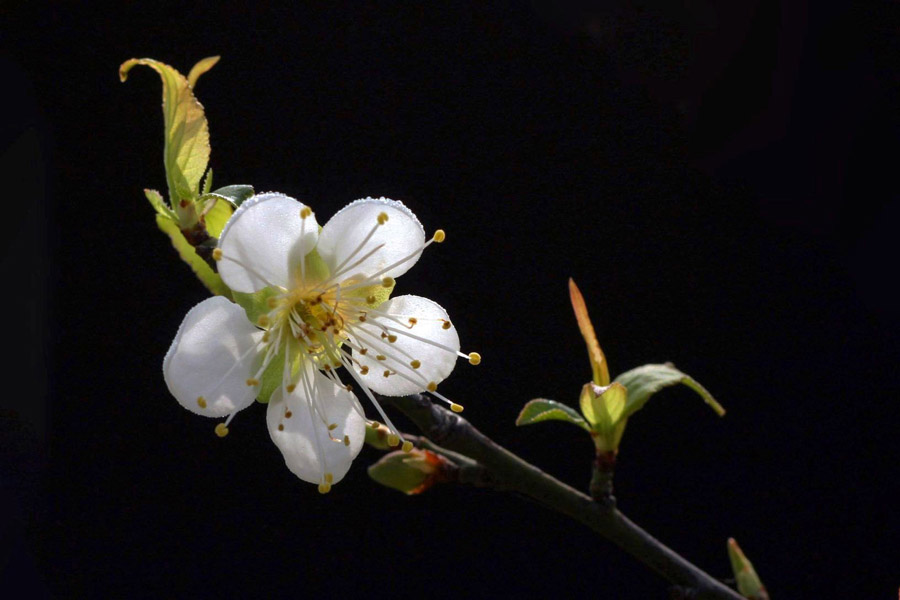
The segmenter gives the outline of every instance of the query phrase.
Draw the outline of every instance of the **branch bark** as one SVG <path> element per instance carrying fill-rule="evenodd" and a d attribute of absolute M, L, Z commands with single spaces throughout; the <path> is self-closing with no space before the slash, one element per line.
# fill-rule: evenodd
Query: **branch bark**
<path fill-rule="evenodd" d="M 481 484 L 498 489 L 514 491 L 530 497 L 549 508 L 567 515 L 599 533 L 646 565 L 677 588 L 683 597 L 699 600 L 727 599 L 742 600 L 742 596 L 697 567 L 656 539 L 630 520 L 614 507 L 593 501 L 590 497 L 547 474 L 494 442 L 457 414 L 435 405 L 423 394 L 403 397 L 381 397 L 382 402 L 393 406 L 408 416 L 429 439 L 440 447 L 462 455 L 478 462 L 491 476 L 479 478 Z"/>

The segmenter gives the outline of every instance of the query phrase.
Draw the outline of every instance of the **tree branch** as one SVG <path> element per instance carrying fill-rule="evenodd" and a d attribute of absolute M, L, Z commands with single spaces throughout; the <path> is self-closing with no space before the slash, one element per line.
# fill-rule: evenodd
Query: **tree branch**
<path fill-rule="evenodd" d="M 498 489 L 515 491 L 530 497 L 550 508 L 567 515 L 599 533 L 646 565 L 679 589 L 684 597 L 699 600 L 725 599 L 742 600 L 741 596 L 691 563 L 657 540 L 614 508 L 594 501 L 588 496 L 545 473 L 494 442 L 458 415 L 434 404 L 422 394 L 403 397 L 382 397 L 381 401 L 393 406 L 408 416 L 427 437 L 441 448 L 457 453 L 476 461 L 486 469 L 490 476 L 478 478 L 479 483 Z"/>

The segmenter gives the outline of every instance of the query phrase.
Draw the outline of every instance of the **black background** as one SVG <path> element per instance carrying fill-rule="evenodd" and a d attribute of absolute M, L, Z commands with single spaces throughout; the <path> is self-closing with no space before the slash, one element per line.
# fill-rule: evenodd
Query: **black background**
<path fill-rule="evenodd" d="M 576 524 L 524 499 L 485 490 L 444 486 L 412 499 L 371 483 L 364 470 L 379 454 L 365 448 L 348 476 L 326 497 L 290 474 L 267 434 L 260 405 L 238 415 L 227 440 L 214 437 L 213 424 L 183 410 L 164 388 L 160 362 L 185 312 L 207 295 L 158 232 L 141 188 L 165 188 L 159 78 L 143 67 L 119 84 L 117 66 L 130 57 L 154 57 L 184 71 L 205 55 L 223 56 L 196 88 L 210 122 L 215 181 L 284 192 L 313 205 L 322 223 L 346 202 L 370 195 L 404 200 L 430 231 L 442 226 L 449 236 L 398 283 L 398 292 L 433 297 L 452 314 L 466 349 L 482 352 L 482 366 L 461 364 L 441 389 L 467 406 L 466 415 L 485 434 L 582 490 L 590 477 L 591 441 L 580 431 L 560 423 L 517 429 L 512 422 L 524 401 L 542 395 L 574 404 L 591 371 L 566 296 L 569 275 L 581 286 L 613 372 L 668 359 L 701 381 L 730 411 L 720 420 L 687 390 L 667 390 L 631 420 L 623 442 L 616 485 L 620 509 L 685 556 L 716 576 L 729 576 L 725 539 L 736 536 L 776 598 L 895 597 L 900 586 L 897 367 L 900 320 L 896 274 L 899 6 L 889 1 L 846 6 L 772 0 L 664 2 L 488 2 L 413 3 L 297 2 L 254 8 L 248 3 L 160 2 L 113 8 L 91 3 L 6 2 L 0 5 L 4 230 L 2 238 L 8 393 L 2 395 L 0 566 L 4 590 L 18 584 L 32 596 L 455 596 L 666 598 L 666 585 L 629 557 Z"/>

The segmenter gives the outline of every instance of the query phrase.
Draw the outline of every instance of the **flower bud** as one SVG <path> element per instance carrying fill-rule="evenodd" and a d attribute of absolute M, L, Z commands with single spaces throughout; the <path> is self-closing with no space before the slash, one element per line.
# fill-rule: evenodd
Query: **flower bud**
<path fill-rule="evenodd" d="M 413 495 L 421 493 L 436 483 L 445 480 L 445 470 L 449 461 L 434 453 L 426 450 L 413 448 L 410 452 L 398 451 L 390 452 L 368 468 L 368 473 L 371 478 L 382 485 L 395 489 L 409 495 Z"/>
<path fill-rule="evenodd" d="M 738 590 L 741 595 L 752 600 L 769 600 L 769 596 L 764 586 L 758 576 L 751 562 L 749 561 L 733 538 L 729 538 L 727 546 L 728 552 L 732 567 L 736 580 Z"/>

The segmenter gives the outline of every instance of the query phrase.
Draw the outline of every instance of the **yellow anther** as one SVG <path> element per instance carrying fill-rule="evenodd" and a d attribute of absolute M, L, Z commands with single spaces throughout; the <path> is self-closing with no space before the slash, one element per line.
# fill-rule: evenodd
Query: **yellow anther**
<path fill-rule="evenodd" d="M 402 450 L 405 452 L 410 453 L 413 448 L 413 444 L 409 441 L 404 441 L 402 445 Z"/>
<path fill-rule="evenodd" d="M 464 409 L 465 408 L 461 405 L 456 403 L 451 403 L 450 407 L 453 412 L 457 413 L 461 413 Z"/>
<path fill-rule="evenodd" d="M 320 483 L 318 486 L 318 490 L 320 494 L 327 494 L 331 489 L 331 484 L 329 483 Z"/>
<path fill-rule="evenodd" d="M 410 365 L 413 369 L 417 369 L 421 366 L 421 362 L 418 360 L 415 360 L 411 361 Z"/>
<path fill-rule="evenodd" d="M 262 340 L 265 344 L 266 343 L 269 341 L 270 334 L 269 336 L 269 331 L 265 331 L 263 335 Z"/>
<path fill-rule="evenodd" d="M 409 317 L 408 321 L 412 327 L 413 326 L 416 324 L 417 324 L 417 319 L 413 317 Z"/>
<path fill-rule="evenodd" d="M 221 249 L 219 248 L 215 248 L 212 253 L 212 256 L 215 261 L 219 261 L 223 258 L 223 253 Z"/>
<path fill-rule="evenodd" d="M 338 425 L 334 423 L 328 425 L 328 430 L 331 431 L 332 431 L 338 427 Z"/>
<path fill-rule="evenodd" d="M 388 221 L 388 217 L 387 213 L 383 212 L 378 215 L 377 220 L 379 225 L 382 225 Z"/>
<path fill-rule="evenodd" d="M 333 483 L 334 479 L 333 474 L 329 472 L 330 473 L 325 473 L 325 474 L 324 478 L 326 483 L 331 484 Z"/>
<path fill-rule="evenodd" d="M 386 288 L 390 288 L 394 286 L 395 282 L 394 278 L 390 277 L 384 277 L 382 280 L 382 286 Z"/>
<path fill-rule="evenodd" d="M 254 378 L 248 378 L 246 381 L 246 385 L 249 386 L 255 386 L 260 384 L 259 380 Z"/>
<path fill-rule="evenodd" d="M 197 403 L 200 408 L 205 408 L 207 407 L 207 403 L 204 397 L 200 395 L 197 399 Z"/>
<path fill-rule="evenodd" d="M 343 442 L 345 446 L 349 447 L 350 443 L 350 440 L 349 435 L 345 435 L 343 439 Z"/>
<path fill-rule="evenodd" d="M 433 381 L 432 381 L 427 384 L 427 390 L 431 392 L 432 392 L 436 391 L 437 387 L 437 383 Z"/>
<path fill-rule="evenodd" d="M 278 424 L 277 428 L 279 431 L 283 431 L 284 429 L 284 425 L 282 424 Z"/>
<path fill-rule="evenodd" d="M 374 295 L 369 295 L 371 296 L 367 296 L 366 301 L 369 304 L 374 304 L 376 301 L 376 299 Z"/>
<path fill-rule="evenodd" d="M 369 371 L 369 367 L 367 366 L 362 366 L 360 370 L 361 375 L 367 375 Z"/>
<path fill-rule="evenodd" d="M 379 355 L 381 354 L 375 356 L 376 360 L 381 361 L 387 360 L 385 355 Z"/>
<path fill-rule="evenodd" d="M 436 230 L 433 236 L 433 240 L 437 243 L 441 243 L 446 239 L 446 235 L 444 231 L 445 230 L 439 229 L 437 230 Z"/>
<path fill-rule="evenodd" d="M 361 322 L 365 322 L 366 320 L 366 316 L 365 314 L 361 314 L 359 317 L 359 321 Z"/>
<path fill-rule="evenodd" d="M 264 314 L 259 316 L 257 320 L 257 324 L 262 327 L 266 327 L 270 325 L 270 320 L 268 316 Z"/>
<path fill-rule="evenodd" d="M 400 439 L 398 435 L 392 433 L 387 436 L 387 442 L 389 446 L 394 447 L 398 446 L 400 443 Z"/>
<path fill-rule="evenodd" d="M 373 429 L 377 429 L 380 427 L 380 423 L 377 421 L 373 421 L 368 425 Z"/>
<path fill-rule="evenodd" d="M 450 321 L 447 321 L 445 320 L 442 325 L 442 329 L 446 330 L 449 329 L 450 329 L 451 325 Z"/>
<path fill-rule="evenodd" d="M 296 384 L 288 384 L 285 388 L 288 393 L 292 393 L 296 388 Z"/>
<path fill-rule="evenodd" d="M 383 372 L 383 376 L 386 378 L 390 376 L 391 374 L 390 370 L 386 370 Z"/>
<path fill-rule="evenodd" d="M 367 348 L 361 348 L 360 350 L 360 354 L 365 355 L 367 354 L 368 350 Z"/>
<path fill-rule="evenodd" d="M 218 423 L 215 428 L 215 432 L 218 437 L 223 438 L 228 435 L 229 431 L 228 427 L 223 423 Z"/>
<path fill-rule="evenodd" d="M 292 417 L 292 413 L 289 409 L 288 411 L 286 411 L 284 416 L 286 419 L 290 419 Z"/>
<path fill-rule="evenodd" d="M 311 208 L 307 206 L 304 206 L 300 211 L 300 215 L 301 219 L 304 219 L 310 216 L 311 216 L 312 212 Z"/>
<path fill-rule="evenodd" d="M 266 301 L 267 306 L 271 309 L 276 307 L 278 303 L 278 300 L 274 297 L 269 297 Z"/>
<path fill-rule="evenodd" d="M 480 364 L 481 360 L 481 356 L 479 353 L 475 352 L 471 352 L 470 354 L 469 352 L 469 360 L 470 364 L 475 365 L 476 365 Z"/>
<path fill-rule="evenodd" d="M 395 343 L 397 340 L 397 336 L 392 334 L 387 336 L 387 339 L 389 343 Z"/>

